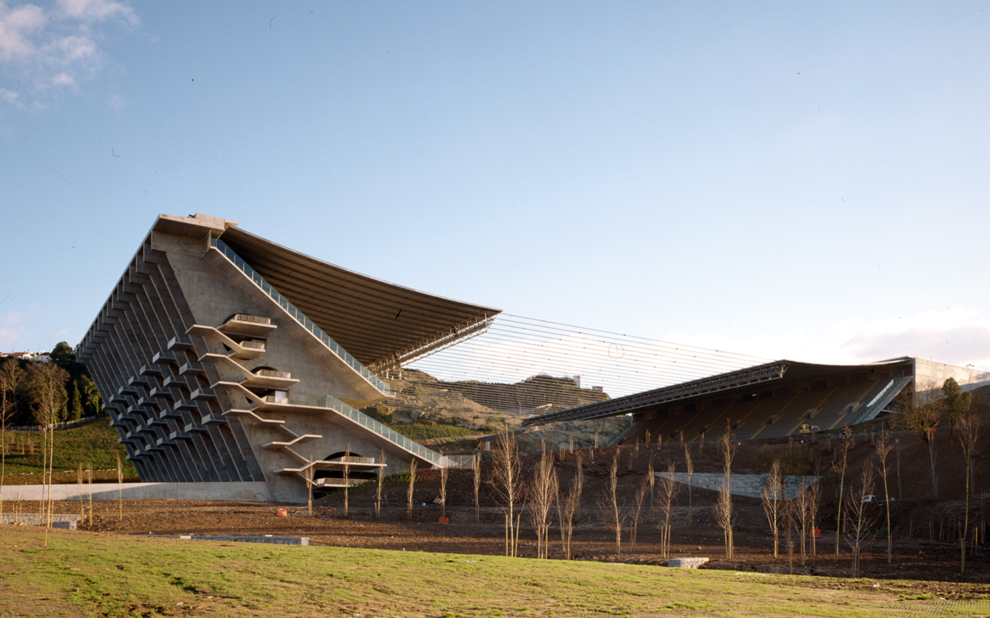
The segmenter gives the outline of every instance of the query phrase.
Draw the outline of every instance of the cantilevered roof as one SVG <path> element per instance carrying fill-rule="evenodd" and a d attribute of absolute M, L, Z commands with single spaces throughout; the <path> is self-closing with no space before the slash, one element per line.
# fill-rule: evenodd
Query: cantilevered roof
<path fill-rule="evenodd" d="M 877 369 L 901 365 L 909 367 L 913 361 L 909 356 L 863 365 L 824 365 L 782 360 L 631 395 L 529 418 L 523 421 L 523 426 L 540 425 L 562 421 L 584 420 L 657 410 L 672 405 L 684 405 L 717 395 L 734 395 L 752 391 L 763 383 L 773 382 L 773 386 L 787 386 L 808 381 L 821 380 L 840 375 L 873 371 Z"/>
<path fill-rule="evenodd" d="M 369 277 L 297 252 L 230 225 L 218 237 L 269 283 L 354 357 L 374 372 L 392 365 L 399 365 L 483 330 L 500 310 L 447 299 Z"/>

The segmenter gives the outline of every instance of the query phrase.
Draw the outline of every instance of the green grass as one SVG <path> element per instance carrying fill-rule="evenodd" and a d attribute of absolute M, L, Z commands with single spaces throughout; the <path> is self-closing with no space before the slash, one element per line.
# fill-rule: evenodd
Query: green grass
<path fill-rule="evenodd" d="M 80 461 L 85 466 L 90 462 L 95 470 L 116 469 L 114 450 L 118 448 L 124 468 L 124 476 L 135 476 L 136 472 L 129 461 L 124 460 L 126 453 L 116 442 L 118 436 L 117 431 L 109 426 L 110 419 L 105 418 L 75 428 L 59 430 L 55 433 L 54 471 L 75 471 Z M 7 430 L 4 435 L 7 444 L 6 467 L 6 474 L 27 473 L 42 473 L 42 459 L 41 448 L 43 436 L 40 432 L 15 432 Z M 19 454 L 23 447 L 27 447 L 28 442 L 33 443 L 34 454 Z"/>
<path fill-rule="evenodd" d="M 660 567 L 588 562 L 541 561 L 500 557 L 319 547 L 294 547 L 111 536 L 51 531 L 46 559 L 42 558 L 42 529 L 6 527 L 0 535 L 0 616 L 50 614 L 105 616 L 205 615 L 234 616 L 262 615 L 397 616 L 630 616 L 668 612 L 676 615 L 865 617 L 889 615 L 890 606 L 904 608 L 897 615 L 913 616 L 921 601 L 900 601 L 890 592 L 830 588 L 827 578 L 794 577 L 723 571 L 688 571 Z"/>
<path fill-rule="evenodd" d="M 394 430 L 413 440 L 421 440 L 434 438 L 453 437 L 468 437 L 482 435 L 478 431 L 458 426 L 442 424 L 430 424 L 417 423 L 404 425 L 398 424 L 391 427 Z"/>

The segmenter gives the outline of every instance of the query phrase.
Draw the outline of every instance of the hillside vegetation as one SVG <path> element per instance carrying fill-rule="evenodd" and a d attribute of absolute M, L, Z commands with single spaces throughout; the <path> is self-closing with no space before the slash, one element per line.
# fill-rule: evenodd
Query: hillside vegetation
<path fill-rule="evenodd" d="M 600 391 L 579 388 L 571 378 L 555 378 L 543 375 L 533 377 L 515 384 L 498 384 L 471 382 L 443 382 L 422 371 L 406 369 L 397 377 L 388 379 L 392 398 L 381 404 L 365 408 L 363 412 L 413 439 L 423 440 L 453 436 L 450 426 L 465 430 L 461 435 L 483 435 L 521 429 L 522 420 L 534 413 L 535 408 L 544 413 L 608 399 L 608 395 Z M 567 447 L 572 441 L 578 449 L 594 446 L 597 438 L 599 444 L 611 443 L 630 423 L 625 416 L 592 421 L 556 423 L 551 427 L 536 428 L 520 437 L 521 447 L 526 451 L 540 448 L 541 440 L 559 447 Z M 471 448 L 469 440 L 447 448 Z M 515 413 L 509 410 L 528 410 L 526 414 Z"/>
<path fill-rule="evenodd" d="M 121 456 L 125 476 L 135 476 L 136 472 L 130 462 L 125 460 L 126 452 L 117 442 L 117 431 L 109 425 L 109 418 L 103 418 L 74 428 L 58 430 L 54 433 L 55 441 L 53 469 L 57 472 L 69 472 L 71 477 L 61 482 L 75 482 L 75 472 L 81 462 L 85 468 L 91 465 L 93 470 L 105 470 L 116 469 L 116 452 Z M 8 431 L 5 436 L 6 446 L 6 475 L 5 484 L 29 484 L 39 482 L 42 469 L 42 432 Z M 28 474 L 32 477 L 17 477 L 21 474 Z M 32 478 L 37 473 L 38 479 Z"/>

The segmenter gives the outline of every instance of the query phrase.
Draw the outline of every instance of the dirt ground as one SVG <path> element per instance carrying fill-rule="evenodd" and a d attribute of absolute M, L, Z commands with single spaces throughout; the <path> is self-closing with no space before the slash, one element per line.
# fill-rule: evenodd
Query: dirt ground
<path fill-rule="evenodd" d="M 121 521 L 117 502 L 94 502 L 92 518 L 79 529 L 104 534 L 264 534 L 309 537 L 312 545 L 496 555 L 505 554 L 505 524 L 487 470 L 483 468 L 480 521 L 475 521 L 472 471 L 453 470 L 447 485 L 448 524 L 439 524 L 439 474 L 433 470 L 418 474 L 412 518 L 406 512 L 406 485 L 385 485 L 381 520 L 374 517 L 374 486 L 349 491 L 349 512 L 345 517 L 342 491 L 316 500 L 311 517 L 305 505 L 163 501 L 124 501 Z M 975 555 L 968 551 L 965 574 L 960 574 L 959 549 L 949 532 L 965 508 L 948 453 L 951 443 L 945 446 L 940 500 L 931 496 L 930 469 L 909 435 L 902 435 L 902 499 L 893 502 L 894 557 L 889 564 L 886 559 L 886 536 L 879 525 L 862 550 L 861 578 L 837 584 L 851 589 L 880 587 L 913 598 L 919 595 L 950 599 L 990 597 L 990 545 L 980 545 Z M 795 538 L 793 561 L 789 563 L 787 545 L 782 532 L 779 558 L 772 555 L 772 537 L 759 502 L 748 498 L 735 498 L 734 559 L 726 560 L 722 531 L 715 525 L 711 508 L 715 493 L 694 488 L 689 508 L 686 488 L 682 488 L 672 514 L 672 557 L 708 557 L 711 561 L 703 568 L 850 578 L 852 549 L 847 536 L 840 537 L 839 559 L 835 558 L 835 493 L 825 492 L 818 520 L 822 531 L 815 554 L 802 567 L 799 540 Z M 616 552 L 615 533 L 604 526 L 595 502 L 605 486 L 616 448 L 582 452 L 585 483 L 580 521 L 574 528 L 573 559 L 661 565 L 659 527 L 650 521 L 648 501 L 642 508 L 635 546 L 630 545 L 628 525 L 623 533 L 621 554 Z M 658 471 L 670 463 L 683 472 L 683 445 L 673 444 L 662 447 L 623 447 L 620 451 L 620 492 L 628 501 L 644 478 L 651 458 Z M 764 444 L 742 444 L 735 473 L 757 472 Z M 720 471 L 715 445 L 691 446 L 697 472 Z M 823 469 L 835 454 L 834 443 L 805 444 L 808 465 Z M 848 480 L 875 450 L 867 436 L 853 450 Z M 559 453 L 557 467 L 562 487 L 566 487 L 576 467 L 576 453 Z M 524 514 L 519 555 L 536 557 L 535 535 Z M 971 497 L 970 524 L 985 527 L 984 513 L 989 505 Z M 557 524 L 552 527 L 550 558 L 564 557 Z M 3 511 L 37 512 L 37 503 L 7 504 Z M 79 514 L 79 502 L 56 502 L 56 512 Z M 529 456 L 523 464 L 523 478 L 530 474 L 535 456 Z M 276 516 L 277 508 L 286 508 L 289 516 Z M 822 580 L 822 585 L 835 586 L 834 580 Z M 892 474 L 889 485 L 898 485 Z M 824 481 L 826 489 L 834 479 Z"/>

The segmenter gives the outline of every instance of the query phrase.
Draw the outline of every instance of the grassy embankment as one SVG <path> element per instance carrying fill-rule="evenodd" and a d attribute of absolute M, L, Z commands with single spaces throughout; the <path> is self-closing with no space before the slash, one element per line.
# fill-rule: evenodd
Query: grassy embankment
<path fill-rule="evenodd" d="M 112 473 L 94 474 L 94 480 L 116 481 L 116 468 L 115 449 L 120 453 L 125 477 L 135 477 L 136 472 L 132 464 L 124 459 L 126 452 L 117 443 L 117 431 L 109 426 L 109 419 L 105 418 L 78 427 L 55 431 L 54 467 L 56 483 L 76 483 L 76 472 L 80 461 L 85 469 L 90 464 L 94 471 L 112 470 Z M 8 430 L 5 435 L 7 446 L 5 484 L 40 484 L 42 466 L 42 445 L 43 435 L 39 432 L 16 432 Z"/>
<path fill-rule="evenodd" d="M 392 426 L 392 429 L 413 440 L 421 440 L 437 438 L 460 437 L 469 437 L 483 435 L 482 432 L 463 427 L 446 424 L 433 424 L 416 423 L 412 424 L 396 424 Z"/>
<path fill-rule="evenodd" d="M 651 615 L 662 612 L 670 616 L 811 616 L 848 617 L 932 615 L 929 602 L 898 600 L 897 582 L 886 582 L 877 590 L 866 580 L 859 590 L 849 581 L 725 571 L 691 571 L 659 567 L 587 562 L 541 561 L 499 557 L 321 547 L 297 547 L 114 536 L 56 531 L 50 533 L 46 560 L 42 558 L 42 529 L 9 526 L 0 531 L 0 615 L 174 615 L 487 616 L 550 616 Z M 939 615 L 969 615 L 961 609 L 947 608 Z"/>

